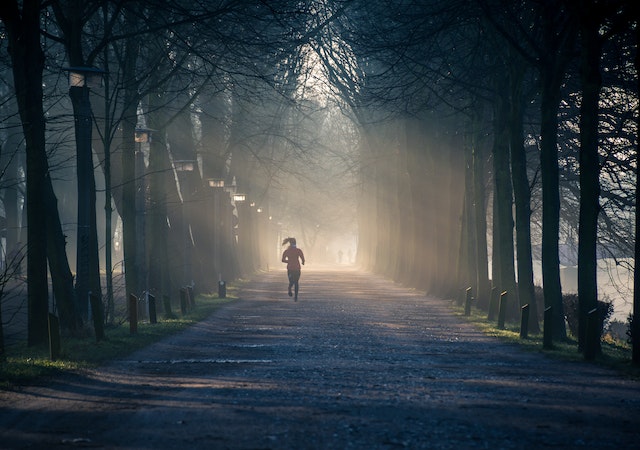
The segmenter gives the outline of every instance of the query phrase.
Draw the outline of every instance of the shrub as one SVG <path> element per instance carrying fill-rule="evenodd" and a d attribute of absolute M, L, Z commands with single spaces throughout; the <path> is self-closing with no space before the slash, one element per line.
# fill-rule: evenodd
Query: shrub
<path fill-rule="evenodd" d="M 563 294 L 563 303 L 566 321 L 570 332 L 573 336 L 578 336 L 579 322 L 579 305 L 578 294 Z M 599 330 L 599 335 L 602 336 L 605 327 L 614 311 L 613 302 L 606 295 L 603 300 L 597 300 L 597 310 Z"/>

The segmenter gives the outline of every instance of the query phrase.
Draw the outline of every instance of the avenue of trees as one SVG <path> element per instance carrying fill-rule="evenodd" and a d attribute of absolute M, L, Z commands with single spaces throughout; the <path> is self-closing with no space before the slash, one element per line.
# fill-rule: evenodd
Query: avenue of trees
<path fill-rule="evenodd" d="M 529 330 L 544 332 L 546 344 L 567 338 L 560 275 L 562 244 L 575 242 L 578 268 L 579 348 L 588 359 L 599 353 L 600 333 L 587 332 L 598 305 L 597 260 L 604 254 L 630 266 L 640 253 L 638 219 L 638 6 L 632 0 L 450 0 L 329 0 L 301 1 L 185 0 L 161 1 L 115 0 L 4 0 L 0 6 L 0 193 L 4 209 L 4 272 L 21 251 L 26 257 L 29 345 L 46 344 L 48 313 L 56 312 L 65 331 L 73 334 L 87 326 L 90 295 L 99 298 L 107 325 L 116 319 L 113 268 L 122 263 L 125 281 L 124 298 L 149 292 L 173 302 L 183 285 L 214 292 L 219 278 L 230 280 L 277 262 L 278 241 L 291 231 L 318 256 L 330 235 L 358 225 L 358 265 L 433 295 L 451 298 L 470 286 L 478 306 L 487 309 L 493 294 L 506 291 L 515 315 L 523 305 L 530 305 Z M 78 67 L 103 76 L 100 87 L 68 86 L 67 75 Z M 537 305 L 534 292 L 534 263 L 541 259 L 544 302 Z M 630 321 L 634 362 L 640 362 L 640 321 Z M 640 306 L 640 274 L 635 270 L 634 318 Z M 121 253 L 113 245 L 121 234 Z"/>

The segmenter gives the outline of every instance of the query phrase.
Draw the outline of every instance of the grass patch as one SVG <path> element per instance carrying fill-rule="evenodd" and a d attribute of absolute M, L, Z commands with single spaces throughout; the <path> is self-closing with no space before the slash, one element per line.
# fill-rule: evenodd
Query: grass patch
<path fill-rule="evenodd" d="M 61 341 L 62 353 L 59 359 L 51 362 L 48 347 L 28 347 L 24 344 L 8 347 L 4 361 L 0 361 L 0 389 L 8 389 L 20 385 L 37 383 L 39 379 L 55 376 L 65 372 L 95 367 L 112 360 L 124 357 L 166 337 L 179 332 L 206 318 L 222 305 L 237 298 L 237 289 L 227 287 L 227 299 L 221 299 L 212 295 L 198 295 L 195 306 L 186 315 L 171 319 L 158 317 L 156 325 L 145 322 L 138 323 L 137 334 L 131 335 L 128 322 L 106 327 L 105 331 L 106 339 L 97 343 L 93 337 L 81 338 L 63 337 Z"/>
<path fill-rule="evenodd" d="M 525 339 L 520 337 L 520 323 L 507 322 L 504 329 L 497 329 L 497 323 L 487 321 L 486 312 L 472 308 L 470 316 L 464 316 L 464 307 L 455 304 L 451 306 L 455 314 L 464 318 L 476 326 L 487 335 L 497 337 L 503 341 L 515 344 L 527 351 L 538 352 L 557 359 L 568 361 L 591 363 L 584 359 L 584 355 L 578 351 L 578 341 L 570 335 L 565 342 L 554 341 L 552 349 L 543 349 L 543 333 L 531 334 Z M 628 343 L 613 339 L 607 335 L 601 341 L 602 354 L 597 356 L 593 363 L 618 371 L 624 375 L 636 379 L 640 379 L 640 368 L 633 365 L 631 361 L 631 347 Z"/>

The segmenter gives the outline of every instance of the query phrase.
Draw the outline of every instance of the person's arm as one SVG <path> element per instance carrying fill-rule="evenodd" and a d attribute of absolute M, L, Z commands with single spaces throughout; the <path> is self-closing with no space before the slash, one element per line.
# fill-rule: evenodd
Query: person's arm
<path fill-rule="evenodd" d="M 284 263 L 288 263 L 288 259 L 286 255 L 286 250 L 284 253 L 283 251 L 282 258 L 282 262 Z"/>
<path fill-rule="evenodd" d="M 305 258 L 303 253 L 301 249 L 300 251 L 300 254 L 302 265 L 306 264 L 305 263 Z"/>

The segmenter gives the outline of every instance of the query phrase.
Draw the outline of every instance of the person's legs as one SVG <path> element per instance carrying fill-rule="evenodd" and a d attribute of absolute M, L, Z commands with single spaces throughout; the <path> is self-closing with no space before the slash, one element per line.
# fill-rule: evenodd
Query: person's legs
<path fill-rule="evenodd" d="M 299 271 L 291 271 L 290 283 L 292 283 L 294 287 L 295 297 L 294 295 L 294 300 L 297 301 L 299 289 L 299 280 L 301 272 Z M 289 289 L 290 295 L 291 297 L 291 286 Z"/>
<path fill-rule="evenodd" d="M 292 291 L 291 289 L 294 283 L 293 274 L 291 270 L 288 270 L 287 273 L 289 283 L 288 286 L 288 294 L 290 298 L 292 295 Z"/>

